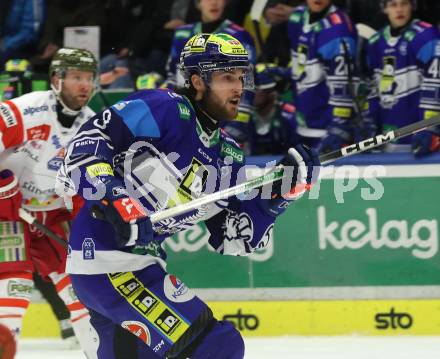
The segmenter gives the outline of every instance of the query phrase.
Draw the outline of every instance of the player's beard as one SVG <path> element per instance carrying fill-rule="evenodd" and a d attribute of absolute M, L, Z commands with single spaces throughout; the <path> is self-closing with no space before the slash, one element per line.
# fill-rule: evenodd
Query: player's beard
<path fill-rule="evenodd" d="M 83 93 L 80 95 L 76 95 L 76 96 L 69 93 L 62 93 L 62 98 L 64 102 L 67 106 L 73 110 L 79 110 L 87 104 L 90 98 L 90 94 Z"/>
<path fill-rule="evenodd" d="M 202 107 L 209 116 L 218 121 L 225 120 L 232 120 L 236 118 L 238 113 L 238 106 L 234 108 L 233 106 L 228 107 L 230 101 L 233 97 L 223 100 L 216 96 L 215 93 L 209 89 L 204 93 L 202 98 L 200 102 Z"/>

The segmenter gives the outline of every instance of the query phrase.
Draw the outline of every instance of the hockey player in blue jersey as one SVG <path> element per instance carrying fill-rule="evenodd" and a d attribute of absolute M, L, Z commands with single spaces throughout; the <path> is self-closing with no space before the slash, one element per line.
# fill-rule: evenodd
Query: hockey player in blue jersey
<path fill-rule="evenodd" d="M 248 53 L 250 62 L 255 65 L 256 61 L 256 52 L 254 42 L 252 37 L 245 29 L 229 20 L 224 18 L 224 12 L 227 0 L 195 0 L 198 8 L 201 14 L 201 21 L 195 23 L 184 25 L 176 29 L 171 48 L 171 50 L 167 65 L 167 78 L 165 82 L 166 87 L 172 89 L 183 85 L 178 69 L 180 54 L 186 42 L 194 35 L 200 33 L 226 33 L 231 35 L 240 41 L 246 49 Z M 239 140 L 241 132 L 245 131 L 251 115 L 253 111 L 253 99 L 254 94 L 252 90 L 246 90 L 241 101 L 238 113 L 233 125 L 231 121 L 228 126 L 233 134 L 235 139 Z"/>
<path fill-rule="evenodd" d="M 241 359 L 244 355 L 244 345 L 240 334 L 230 323 L 216 320 L 208 306 L 179 280 L 165 270 L 166 256 L 160 244 L 165 238 L 203 220 L 210 233 L 209 243 L 218 253 L 228 255 L 246 255 L 266 245 L 271 239 L 275 220 L 289 204 L 309 187 L 313 180 L 313 169 L 320 164 L 317 152 L 300 145 L 292 148 L 281 160 L 291 177 L 246 197 L 234 197 L 201 207 L 188 213 L 163 220 L 152 225 L 147 213 L 190 201 L 204 193 L 218 190 L 240 182 L 244 173 L 244 155 L 235 142 L 218 127 L 219 119 L 235 119 L 243 90 L 253 85 L 247 52 L 240 42 L 228 34 L 200 34 L 191 38 L 183 49 L 180 62 L 186 86 L 181 94 L 165 90 L 145 90 L 134 94 L 96 115 L 81 128 L 68 147 L 59 180 L 69 194 L 78 193 L 87 201 L 72 225 L 66 271 L 71 273 L 72 282 L 79 298 L 90 310 L 92 323 L 100 336 L 98 358 L 112 359 L 117 357 L 113 350 L 113 337 L 120 325 L 138 336 L 135 354 L 127 354 L 130 348 L 125 348 L 124 359 L 143 358 Z"/>
<path fill-rule="evenodd" d="M 288 25 L 288 31 L 292 56 L 292 80 L 294 96 L 294 102 L 297 111 L 296 118 L 298 126 L 297 131 L 304 142 L 319 147 L 322 152 L 334 150 L 353 142 L 353 132 L 354 128 L 353 119 L 355 115 L 352 94 L 350 89 L 359 80 L 352 75 L 350 79 L 349 72 L 355 74 L 354 59 L 356 49 L 357 33 L 349 17 L 343 12 L 333 5 L 331 0 L 307 0 L 307 6 L 297 7 L 290 17 Z M 348 71 L 348 66 L 352 66 L 352 71 Z"/>
<path fill-rule="evenodd" d="M 389 0 L 380 2 L 388 18 L 390 24 L 370 38 L 367 53 L 367 62 L 371 76 L 368 106 L 365 112 L 365 118 L 375 120 L 381 130 L 392 130 L 431 117 L 440 113 L 440 39 L 438 29 L 427 23 L 411 18 L 415 6 L 411 0 Z M 386 151 L 412 151 L 417 156 L 425 155 L 438 150 L 440 146 L 439 136 L 440 132 L 438 128 L 431 128 L 400 140 L 387 146 Z"/>

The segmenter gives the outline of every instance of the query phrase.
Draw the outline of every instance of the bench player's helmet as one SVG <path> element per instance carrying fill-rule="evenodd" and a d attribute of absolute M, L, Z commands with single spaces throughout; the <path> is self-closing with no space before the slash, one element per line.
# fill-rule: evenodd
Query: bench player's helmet
<path fill-rule="evenodd" d="M 180 60 L 179 69 L 185 81 L 185 88 L 191 88 L 191 75 L 196 74 L 201 76 L 207 86 L 209 86 L 212 73 L 218 71 L 229 71 L 237 69 L 244 69 L 243 85 L 244 89 L 253 89 L 254 85 L 253 76 L 253 70 L 249 60 L 248 53 L 240 41 L 228 34 L 220 33 L 215 34 L 201 33 L 194 36 L 188 40 L 183 49 L 180 56 Z"/>
<path fill-rule="evenodd" d="M 60 84 L 57 89 L 53 85 L 51 86 L 58 100 L 62 106 L 64 112 L 70 115 L 77 115 L 80 110 L 72 110 L 63 102 L 60 96 L 63 87 L 63 83 L 67 70 L 77 70 L 87 72 L 92 72 L 94 75 L 95 81 L 98 73 L 98 64 L 94 55 L 89 50 L 74 48 L 61 48 L 54 54 L 49 67 L 49 76 L 51 79 L 53 75 L 57 74 L 59 78 Z M 94 94 L 92 93 L 90 97 Z"/>

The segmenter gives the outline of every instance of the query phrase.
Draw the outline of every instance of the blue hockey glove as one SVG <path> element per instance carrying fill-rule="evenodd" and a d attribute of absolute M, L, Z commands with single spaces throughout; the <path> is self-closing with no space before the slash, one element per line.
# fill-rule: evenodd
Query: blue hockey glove
<path fill-rule="evenodd" d="M 437 128 L 432 130 L 427 130 L 421 131 L 417 133 L 412 136 L 412 141 L 411 145 L 413 154 L 417 157 L 425 156 L 431 153 L 439 151 L 440 145 L 440 137 Z"/>
<path fill-rule="evenodd" d="M 332 124 L 328 126 L 327 130 L 328 132 L 327 136 L 323 138 L 318 146 L 318 151 L 321 153 L 325 153 L 337 150 L 352 143 L 353 141 L 353 128 L 351 124 L 346 120 L 340 120 L 336 119 Z"/>
<path fill-rule="evenodd" d="M 311 189 L 311 187 L 316 181 L 319 175 L 320 167 L 320 162 L 318 153 L 315 149 L 311 149 L 304 145 L 299 144 L 289 149 L 288 152 L 278 163 L 285 167 L 283 180 L 277 181 L 272 184 L 272 189 L 270 195 L 270 199 L 264 199 L 263 197 L 259 203 L 261 208 L 271 215 L 276 216 L 282 213 L 291 202 L 299 198 L 307 191 Z"/>
<path fill-rule="evenodd" d="M 91 207 L 91 214 L 94 218 L 105 220 L 113 225 L 116 235 L 118 248 L 135 245 L 138 247 L 147 246 L 153 239 L 153 229 L 150 219 L 140 205 L 133 199 L 127 196 L 116 199 L 102 199 L 99 204 L 96 204 Z"/>

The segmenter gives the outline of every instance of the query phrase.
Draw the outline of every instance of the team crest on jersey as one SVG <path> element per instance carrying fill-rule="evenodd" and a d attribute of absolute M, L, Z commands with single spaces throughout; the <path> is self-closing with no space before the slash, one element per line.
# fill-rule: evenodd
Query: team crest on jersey
<path fill-rule="evenodd" d="M 151 345 L 151 336 L 150 332 L 148 328 L 144 323 L 137 321 L 125 321 L 121 323 L 121 326 L 129 331 L 137 337 L 143 342 L 149 346 Z"/>
<path fill-rule="evenodd" d="M 234 255 L 241 255 L 252 252 L 252 248 L 249 244 L 253 237 L 254 229 L 253 223 L 249 215 L 245 213 L 238 214 L 234 212 L 228 211 L 223 228 L 223 235 L 224 239 L 223 253 Z"/>
<path fill-rule="evenodd" d="M 238 215 L 232 212 L 226 217 L 225 226 L 225 230 L 224 234 L 226 239 L 231 241 L 232 240 L 236 240 L 240 239 L 248 241 L 252 238 L 253 228 L 253 224 L 251 218 L 246 214 Z"/>
<path fill-rule="evenodd" d="M 192 300 L 195 296 L 195 294 L 179 279 L 176 276 L 168 274 L 164 279 L 164 292 L 166 297 L 173 302 L 180 303 L 186 302 Z"/>
<path fill-rule="evenodd" d="M 408 43 L 405 41 L 404 41 L 400 44 L 399 49 L 399 51 L 402 56 L 406 56 L 407 54 Z"/>

